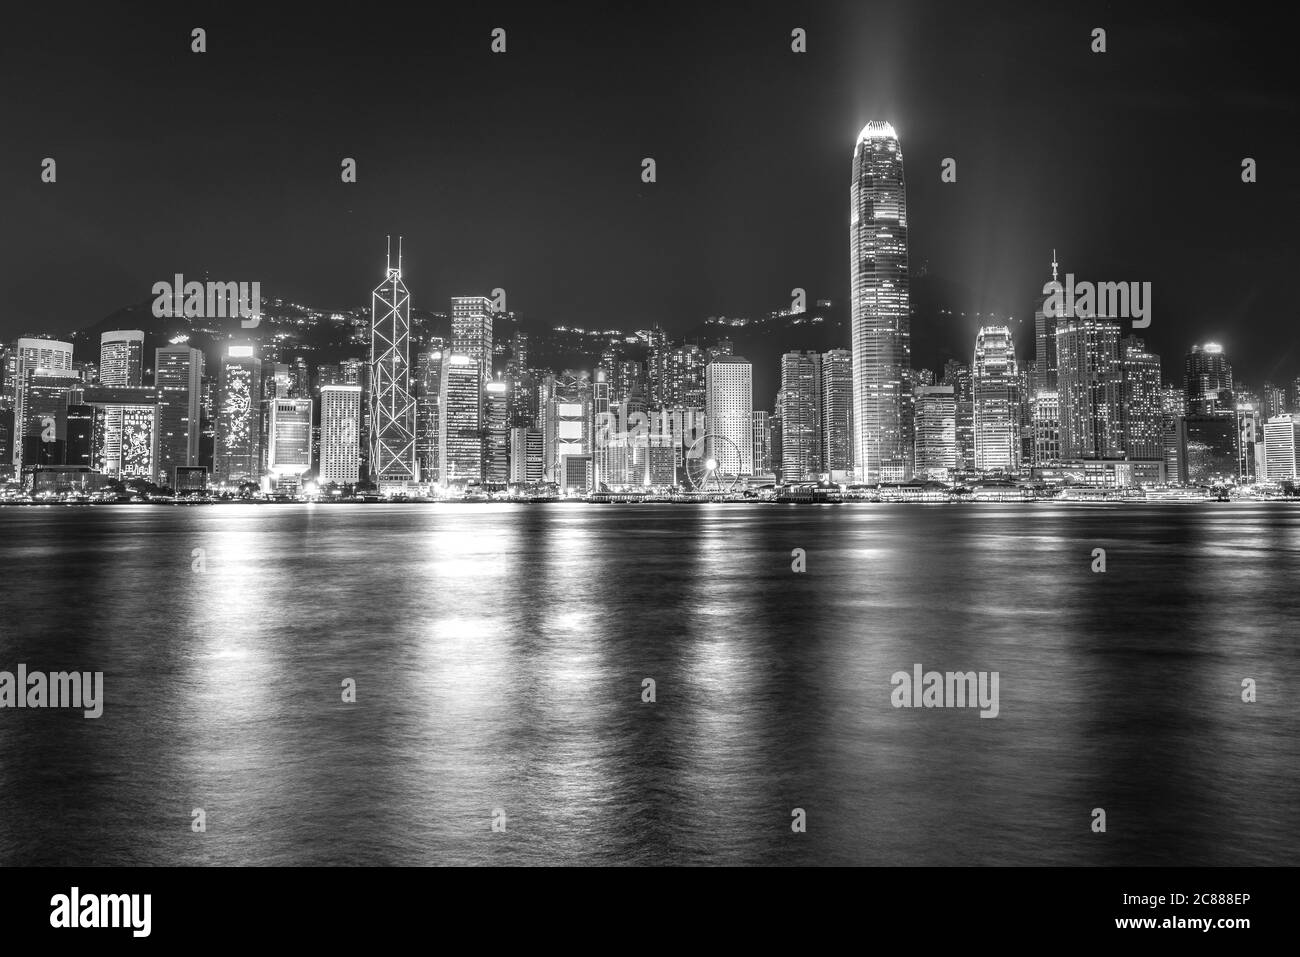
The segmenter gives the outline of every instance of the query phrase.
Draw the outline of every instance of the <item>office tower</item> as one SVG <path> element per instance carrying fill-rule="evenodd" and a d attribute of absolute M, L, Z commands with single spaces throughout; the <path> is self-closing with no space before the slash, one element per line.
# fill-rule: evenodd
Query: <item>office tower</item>
<path fill-rule="evenodd" d="M 781 443 L 782 426 L 779 397 L 779 392 L 772 415 L 768 417 L 767 444 L 767 455 L 769 466 L 767 471 L 777 476 L 781 474 L 783 459 Z"/>
<path fill-rule="evenodd" d="M 261 397 L 263 401 L 290 397 L 291 377 L 289 364 L 265 359 L 262 365 L 262 374 L 263 392 Z"/>
<path fill-rule="evenodd" d="M 155 350 L 154 381 L 158 396 L 159 422 L 157 473 L 154 481 L 161 486 L 174 486 L 176 468 L 198 466 L 201 434 L 201 389 L 204 370 L 204 357 L 202 351 L 183 345 L 172 345 Z"/>
<path fill-rule="evenodd" d="M 1195 485 L 1207 485 L 1235 482 L 1240 476 L 1240 433 L 1235 412 L 1207 414 L 1188 414 L 1180 419 L 1182 427 L 1182 445 L 1185 456 L 1186 481 Z"/>
<path fill-rule="evenodd" d="M 1230 412 L 1234 410 L 1232 369 L 1221 346 L 1213 343 L 1195 345 L 1185 358 L 1185 382 L 1186 410 L 1188 414 L 1213 414 L 1217 412 Z"/>
<path fill-rule="evenodd" d="M 1121 381 L 1119 343 L 1120 326 L 1106 319 L 1082 318 L 1064 318 L 1059 321 L 1057 332 L 1058 384 L 1061 422 L 1061 458 L 1068 459 L 1119 457 L 1123 448 L 1120 408 Z"/>
<path fill-rule="evenodd" d="M 958 457 L 956 427 L 956 399 L 954 385 L 915 386 L 915 440 L 915 477 L 929 481 L 949 482 L 957 467 Z"/>
<path fill-rule="evenodd" d="M 631 360 L 618 360 L 613 367 L 611 402 L 623 402 L 635 394 L 646 395 L 645 366 L 643 362 Z M 701 390 L 694 405 L 703 406 L 702 385 L 702 373 L 700 374 Z"/>
<path fill-rule="evenodd" d="M 359 385 L 330 384 L 321 387 L 321 434 L 318 478 L 321 484 L 334 483 L 350 485 L 360 481 L 360 425 L 362 390 Z"/>
<path fill-rule="evenodd" d="M 142 365 L 144 332 L 137 330 L 120 330 L 102 333 L 99 368 L 99 385 L 109 387 L 139 387 L 143 385 Z"/>
<path fill-rule="evenodd" d="M 480 367 L 480 376 L 485 379 L 491 376 L 493 348 L 492 329 L 492 299 L 480 296 L 451 297 L 451 324 L 452 332 L 450 349 L 453 354 L 467 356 Z"/>
<path fill-rule="evenodd" d="M 274 485 L 299 485 L 303 475 L 312 470 L 312 437 L 313 403 L 311 399 L 278 398 L 267 401 L 267 469 Z"/>
<path fill-rule="evenodd" d="M 950 385 L 954 388 L 955 411 L 955 429 L 957 448 L 957 471 L 967 472 L 975 470 L 973 386 L 971 371 L 966 365 L 956 360 L 948 360 L 944 367 L 944 377 L 940 384 Z"/>
<path fill-rule="evenodd" d="M 306 357 L 297 356 L 288 365 L 288 382 L 287 395 L 291 398 L 311 398 L 310 373 Z"/>
<path fill-rule="evenodd" d="M 1046 311 L 1046 303 L 1050 295 L 1041 295 L 1035 315 L 1035 358 L 1031 388 L 1034 394 L 1041 391 L 1058 392 L 1058 369 L 1057 340 L 1058 316 L 1047 316 Z M 1052 282 L 1058 282 L 1058 264 L 1056 260 L 1056 251 L 1053 249 Z"/>
<path fill-rule="evenodd" d="M 370 380 L 369 376 L 370 368 L 368 363 L 359 358 L 350 358 L 342 361 L 339 365 L 341 380 L 341 384 L 362 386 L 363 391 L 369 388 Z"/>
<path fill-rule="evenodd" d="M 821 356 L 814 352 L 790 352 L 783 356 L 781 362 L 781 390 L 778 397 L 782 414 L 782 468 L 778 478 L 786 484 L 817 480 L 823 470 L 821 460 L 822 414 L 821 406 L 822 390 Z"/>
<path fill-rule="evenodd" d="M 708 436 L 729 439 L 731 444 L 706 442 L 705 454 L 717 461 L 719 470 L 724 474 L 737 475 L 754 475 L 752 428 L 752 364 L 742 357 L 724 356 L 706 365 L 706 413 Z"/>
<path fill-rule="evenodd" d="M 1288 414 L 1273 417 L 1266 421 L 1263 427 L 1265 449 L 1264 458 L 1266 479 L 1271 482 L 1295 481 L 1300 475 L 1297 471 L 1297 448 L 1300 443 L 1300 419 Z"/>
<path fill-rule="evenodd" d="M 160 429 L 159 393 L 154 387 L 84 387 L 81 391 L 81 403 L 95 407 L 94 463 L 97 470 L 121 480 L 136 479 L 154 481 L 157 471 L 158 444 Z"/>
<path fill-rule="evenodd" d="M 1033 398 L 1033 361 L 1018 363 L 1017 386 L 1019 401 L 1018 429 L 1020 437 L 1020 461 L 1022 469 L 1034 463 L 1035 441 L 1033 418 L 1034 403 Z"/>
<path fill-rule="evenodd" d="M 509 450 L 507 404 L 507 387 L 504 381 L 491 381 L 486 384 L 484 399 L 483 477 L 486 482 L 505 484 L 509 479 L 508 462 Z"/>
<path fill-rule="evenodd" d="M 443 485 L 454 482 L 480 482 L 483 478 L 483 452 L 482 401 L 484 393 L 480 364 L 472 356 L 452 354 L 445 356 L 440 381 L 440 408 L 438 450 L 439 458 L 439 482 Z"/>
<path fill-rule="evenodd" d="M 696 343 L 684 343 L 664 351 L 664 377 L 662 391 L 662 406 L 699 406 L 703 405 L 705 353 Z"/>
<path fill-rule="evenodd" d="M 543 481 L 543 434 L 540 428 L 523 426 L 510 428 L 509 482 L 513 483 L 534 484 Z"/>
<path fill-rule="evenodd" d="M 1159 459 L 1162 455 L 1163 411 L 1161 389 L 1161 362 L 1159 356 L 1147 350 L 1139 337 L 1129 335 L 1123 338 L 1121 345 L 1121 384 L 1120 407 L 1123 454 L 1132 459 Z"/>
<path fill-rule="evenodd" d="M 25 407 L 27 382 L 31 370 L 42 369 L 57 373 L 72 371 L 73 346 L 69 343 L 55 340 L 36 338 L 18 338 L 8 358 L 6 376 L 6 394 L 12 401 L 13 421 L 10 458 L 15 476 L 20 476 L 23 462 L 23 439 L 26 417 Z"/>
<path fill-rule="evenodd" d="M 752 414 L 752 427 L 754 464 L 755 474 L 768 474 L 773 472 L 768 449 L 769 412 L 755 409 Z"/>
<path fill-rule="evenodd" d="M 391 264 L 391 253 L 387 264 L 385 281 L 373 290 L 370 368 L 370 480 L 381 487 L 402 488 L 420 480 L 416 459 L 415 398 L 411 391 L 409 293 L 401 279 L 401 247 L 399 238 L 399 262 L 395 269 Z"/>
<path fill-rule="evenodd" d="M 1032 461 L 1034 465 L 1039 466 L 1059 461 L 1061 457 L 1060 418 L 1060 405 L 1058 392 L 1054 390 L 1041 390 L 1035 394 L 1032 403 L 1031 423 L 1033 443 Z"/>
<path fill-rule="evenodd" d="M 20 429 L 22 445 L 22 468 L 28 469 L 38 466 L 65 465 L 68 420 L 67 411 L 70 404 L 78 402 L 81 379 L 75 371 L 34 368 L 26 371 L 24 419 Z"/>
<path fill-rule="evenodd" d="M 426 349 L 417 354 L 415 365 L 417 442 L 417 458 L 422 479 L 432 484 L 440 480 L 440 456 L 439 452 L 441 385 L 445 340 L 440 337 L 432 337 Z"/>
<path fill-rule="evenodd" d="M 565 371 L 561 376 L 549 375 L 543 380 L 539 400 L 541 424 L 544 437 L 544 480 L 566 486 L 563 459 L 572 456 L 577 463 L 582 455 L 590 456 L 594 446 L 594 391 L 589 380 Z M 568 487 L 580 487 L 568 482 Z"/>
<path fill-rule="evenodd" d="M 668 340 L 663 328 L 656 326 L 648 330 L 639 331 L 638 335 L 645 340 L 647 349 L 647 382 L 649 402 L 652 407 L 661 408 L 665 406 L 665 392 L 667 376 L 668 355 Z"/>
<path fill-rule="evenodd" d="M 1019 432 L 1020 416 L 1019 376 L 1011 333 L 1006 326 L 986 326 L 981 328 L 976 337 L 972 370 L 973 421 L 975 464 L 976 470 L 1010 472 L 1019 469 L 1021 445 Z"/>
<path fill-rule="evenodd" d="M 1286 414 L 1288 406 L 1285 388 L 1266 381 L 1263 390 L 1262 403 L 1260 410 L 1265 420 Z"/>
<path fill-rule="evenodd" d="M 912 450 L 906 438 L 911 426 L 905 421 L 904 382 L 911 359 L 907 221 L 903 161 L 898 139 L 891 124 L 871 121 L 859 134 L 853 153 L 850 223 L 852 368 L 855 473 L 866 483 L 908 480 Z"/>
<path fill-rule="evenodd" d="M 725 338 L 721 338 L 712 346 L 705 350 L 705 364 L 726 356 L 734 356 L 734 344 L 733 340 Z"/>
<path fill-rule="evenodd" d="M 94 469 L 94 440 L 96 424 L 96 409 L 92 406 L 80 403 L 67 405 L 66 414 L 66 443 L 64 461 L 66 465 Z"/>
<path fill-rule="evenodd" d="M 1185 389 L 1181 386 L 1166 385 L 1161 387 L 1161 411 L 1167 417 L 1173 415 L 1185 415 L 1186 407 Z"/>
<path fill-rule="evenodd" d="M 528 334 L 521 331 L 514 331 L 511 340 L 511 364 L 514 369 L 521 371 L 528 369 Z"/>
<path fill-rule="evenodd" d="M 1239 408 L 1236 415 L 1238 427 L 1238 474 L 1240 482 L 1249 484 L 1257 481 L 1264 470 L 1256 468 L 1257 459 L 1262 463 L 1265 457 L 1263 446 L 1263 426 L 1266 421 L 1255 408 Z"/>
<path fill-rule="evenodd" d="M 846 482 L 851 480 L 854 466 L 852 443 L 854 434 L 852 422 L 853 400 L 852 353 L 848 350 L 834 349 L 822 354 L 821 362 L 821 471 L 830 473 L 833 482 Z"/>
<path fill-rule="evenodd" d="M 1186 453 L 1186 434 L 1185 415 L 1179 410 L 1176 414 L 1166 414 L 1162 421 L 1162 453 L 1167 481 L 1172 484 L 1185 484 L 1188 480 Z M 1178 390 L 1180 410 L 1185 401 L 1183 388 L 1179 386 Z"/>
<path fill-rule="evenodd" d="M 261 447 L 261 365 L 255 344 L 231 344 L 221 358 L 218 373 L 216 424 L 214 436 L 214 473 L 218 483 L 229 484 L 258 481 L 260 477 Z"/>

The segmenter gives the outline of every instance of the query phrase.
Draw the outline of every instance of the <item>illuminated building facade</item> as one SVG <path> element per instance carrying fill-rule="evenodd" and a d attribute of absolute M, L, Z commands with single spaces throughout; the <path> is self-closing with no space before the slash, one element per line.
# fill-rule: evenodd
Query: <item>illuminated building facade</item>
<path fill-rule="evenodd" d="M 907 480 L 911 475 L 912 445 L 903 392 L 911 359 L 907 216 L 902 152 L 893 126 L 885 122 L 870 122 L 860 132 L 854 148 L 850 200 L 851 324 L 855 474 L 867 483 Z"/>

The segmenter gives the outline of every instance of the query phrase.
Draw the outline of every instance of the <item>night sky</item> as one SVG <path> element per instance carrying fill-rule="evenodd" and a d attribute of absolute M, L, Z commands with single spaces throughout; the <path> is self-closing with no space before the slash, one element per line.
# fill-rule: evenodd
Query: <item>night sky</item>
<path fill-rule="evenodd" d="M 1251 383 L 1300 375 L 1295 295 L 1300 139 L 1292 36 L 1282 17 L 1259 6 L 1197 9 L 1180 4 L 718 4 L 707 12 L 688 4 L 354 5 L 350 14 L 330 3 L 284 12 L 225 4 L 102 4 L 6 10 L 0 34 L 0 335 L 67 332 L 148 297 L 153 283 L 173 276 L 263 282 L 263 292 L 334 309 L 364 304 L 383 273 L 385 234 L 405 235 L 405 277 L 416 307 L 444 310 L 448 296 L 507 289 L 509 307 L 537 320 L 594 327 L 685 329 L 710 314 L 757 315 L 788 304 L 792 286 L 841 302 L 848 297 L 848 200 L 853 140 L 868 119 L 890 120 L 898 130 L 906 164 L 912 265 L 963 290 L 961 308 L 1029 320 L 1054 247 L 1079 280 L 1153 282 L 1153 320 L 1144 334 L 1174 380 L 1191 343 L 1214 338 Z M 978 321 L 956 318 L 923 336 L 968 354 Z M 208 53 L 190 53 L 192 27 L 208 29 Z M 357 158 L 358 184 L 340 183 L 340 161 Z M 1093 27 L 1106 27 L 1108 53 L 1089 52 Z M 1257 159 L 1259 183 L 1241 183 L 1241 159 Z M 807 29 L 808 54 L 790 52 L 792 28 Z M 641 183 L 641 158 L 656 158 L 659 182 Z M 56 158 L 58 183 L 40 183 L 40 161 Z M 957 159 L 957 183 L 940 182 L 942 158 Z M 507 53 L 490 53 L 490 32 L 507 29 Z M 1019 335 L 1018 353 L 1032 357 L 1030 338 Z"/>

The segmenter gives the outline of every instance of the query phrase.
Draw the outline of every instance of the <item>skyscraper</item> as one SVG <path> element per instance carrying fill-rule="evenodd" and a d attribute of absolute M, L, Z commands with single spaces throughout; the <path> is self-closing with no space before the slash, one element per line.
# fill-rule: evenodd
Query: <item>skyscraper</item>
<path fill-rule="evenodd" d="M 217 481 L 224 484 L 257 482 L 260 476 L 261 448 L 261 366 L 255 344 L 233 344 L 228 346 L 219 370 L 217 408 L 214 453 L 214 473 Z"/>
<path fill-rule="evenodd" d="M 320 457 L 318 477 L 320 483 L 356 484 L 359 480 L 360 446 L 361 387 L 356 385 L 329 384 L 321 386 L 321 426 Z"/>
<path fill-rule="evenodd" d="M 706 454 L 716 459 L 721 472 L 733 475 L 753 475 L 752 398 L 752 365 L 747 359 L 734 356 L 722 356 L 706 366 L 706 416 L 708 435 L 715 438 L 721 437 L 731 442 L 706 443 Z"/>
<path fill-rule="evenodd" d="M 821 355 L 821 470 L 831 474 L 832 481 L 851 481 L 853 466 L 853 399 L 852 354 L 849 350 L 833 349 Z"/>
<path fill-rule="evenodd" d="M 440 476 L 440 456 L 439 452 L 441 385 L 445 341 L 440 337 L 432 337 L 426 349 L 418 354 L 415 365 L 417 405 L 417 456 L 422 480 L 431 483 L 439 482 Z"/>
<path fill-rule="evenodd" d="M 204 372 L 204 357 L 202 351 L 183 345 L 174 345 L 155 350 L 155 386 L 158 392 L 159 428 L 156 484 L 172 487 L 176 468 L 197 466 L 199 459 L 201 420 L 201 385 Z"/>
<path fill-rule="evenodd" d="M 480 373 L 485 381 L 492 376 L 493 337 L 492 328 L 492 300 L 482 296 L 451 297 L 451 320 L 452 332 L 450 349 L 453 354 L 469 356 L 480 368 Z"/>
<path fill-rule="evenodd" d="M 1045 391 L 1056 392 L 1058 388 L 1058 363 L 1056 334 L 1059 317 L 1047 315 L 1046 302 L 1049 296 L 1042 294 L 1035 315 L 1035 360 L 1031 385 L 1034 394 Z M 1052 274 L 1052 282 L 1058 282 L 1058 264 L 1056 260 L 1056 251 L 1053 249 Z"/>
<path fill-rule="evenodd" d="M 312 469 L 312 437 L 313 403 L 311 399 L 288 398 L 268 399 L 267 434 L 267 465 L 271 478 L 276 484 L 296 486 L 300 483 L 303 475 Z"/>
<path fill-rule="evenodd" d="M 485 385 L 484 399 L 483 476 L 485 481 L 493 483 L 506 483 L 509 478 L 508 462 L 509 446 L 507 407 L 507 387 L 504 381 L 490 381 Z"/>
<path fill-rule="evenodd" d="M 986 326 L 981 328 L 976 338 L 972 370 L 973 417 L 975 468 L 979 470 L 1015 471 L 1019 468 L 1021 446 L 1019 429 L 1020 421 L 1019 378 L 1011 332 L 1007 326 Z"/>
<path fill-rule="evenodd" d="M 788 352 L 781 359 L 781 389 L 779 401 L 782 412 L 782 444 L 783 454 L 780 480 L 786 484 L 815 480 L 822 471 L 821 456 L 821 356 L 815 352 Z M 708 413 L 711 419 L 713 414 L 711 409 Z"/>
<path fill-rule="evenodd" d="M 1129 458 L 1142 459 L 1159 459 L 1163 453 L 1163 415 L 1161 391 L 1161 361 L 1159 356 L 1147 350 L 1143 341 L 1137 336 L 1125 336 L 1121 344 L 1121 385 L 1120 406 L 1123 453 Z"/>
<path fill-rule="evenodd" d="M 915 476 L 926 480 L 948 482 L 957 466 L 956 413 L 955 389 L 953 385 L 917 386 L 915 390 Z"/>
<path fill-rule="evenodd" d="M 142 360 L 144 333 L 139 330 L 120 330 L 102 333 L 99 372 L 99 385 L 107 387 L 141 387 L 143 380 Z"/>
<path fill-rule="evenodd" d="M 954 391 L 955 413 L 955 429 L 957 448 L 957 461 L 956 468 L 960 471 L 971 471 L 975 468 L 972 381 L 971 371 L 966 365 L 956 360 L 949 360 L 945 363 L 943 379 L 940 384 L 952 385 Z"/>
<path fill-rule="evenodd" d="M 1057 331 L 1058 381 L 1061 453 L 1062 459 L 1105 458 L 1119 457 L 1123 446 L 1120 406 L 1121 378 L 1119 344 L 1120 327 L 1115 322 L 1104 319 L 1074 317 L 1061 319 Z"/>
<path fill-rule="evenodd" d="M 1288 414 L 1271 418 L 1264 425 L 1265 457 L 1265 470 L 1267 480 L 1272 482 L 1293 481 L 1297 478 L 1297 448 L 1300 444 L 1300 420 Z"/>
<path fill-rule="evenodd" d="M 1185 380 L 1186 410 L 1188 414 L 1211 414 L 1234 411 L 1232 370 L 1222 347 L 1217 344 L 1209 343 L 1204 345 L 1195 345 L 1185 358 Z"/>
<path fill-rule="evenodd" d="M 483 477 L 482 403 L 484 392 L 479 363 L 472 356 L 453 354 L 445 357 L 440 382 L 440 407 L 438 453 L 440 458 L 439 482 L 444 485 L 454 482 L 480 482 Z"/>
<path fill-rule="evenodd" d="M 404 487 L 419 480 L 415 430 L 416 404 L 411 388 L 410 350 L 409 294 L 401 279 L 401 248 L 399 239 L 399 265 L 394 269 L 389 256 L 385 281 L 373 290 L 371 340 L 371 453 L 370 458 L 371 480 L 381 487 Z"/>
<path fill-rule="evenodd" d="M 23 462 L 23 441 L 27 384 L 30 370 L 42 369 L 58 372 L 71 372 L 73 347 L 70 343 L 55 340 L 36 338 L 19 338 L 16 342 L 8 364 L 12 370 L 6 373 L 6 390 L 9 382 L 13 382 L 13 423 L 11 453 L 12 466 L 16 475 L 20 475 Z"/>
<path fill-rule="evenodd" d="M 855 472 L 863 482 L 900 481 L 910 477 L 912 450 L 907 442 L 908 424 L 904 422 L 904 384 L 911 361 L 907 219 L 902 152 L 893 126 L 886 122 L 869 122 L 859 135 L 853 153 L 850 222 L 852 367 Z"/>

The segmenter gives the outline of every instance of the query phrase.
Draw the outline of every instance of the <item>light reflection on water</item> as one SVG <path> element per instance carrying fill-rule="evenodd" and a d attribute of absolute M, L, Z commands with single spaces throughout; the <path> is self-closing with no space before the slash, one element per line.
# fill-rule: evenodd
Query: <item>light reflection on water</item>
<path fill-rule="evenodd" d="M 1300 567 L 1300 510 L 1280 505 L 1037 508 L 990 504 L 973 506 L 697 507 L 408 506 L 0 509 L 0 669 L 105 671 L 105 716 L 87 721 L 77 712 L 0 709 L 0 864 L 417 863 L 1299 864 L 1300 811 L 1293 797 L 1300 760 L 1294 578 Z M 926 669 L 1000 672 L 1000 717 L 981 721 L 975 709 L 892 709 L 890 675 L 920 662 Z M 1092 808 L 1107 809 L 1107 834 L 1089 832 Z M 1259 702 L 1240 702 L 1241 678 L 1258 681 Z M 1089 571 L 1094 547 L 1107 549 L 1107 573 Z M 794 547 L 807 550 L 807 574 L 790 572 Z M 790 832 L 794 807 L 807 811 L 808 833 Z M 206 811 L 207 833 L 190 831 L 191 809 Z M 340 700 L 345 678 L 356 680 L 356 704 Z M 506 833 L 491 832 L 493 809 L 506 811 Z M 644 678 L 656 681 L 656 702 L 641 701 Z M 204 548 L 205 571 L 192 571 L 192 549 Z"/>

